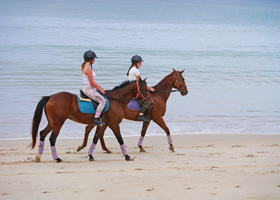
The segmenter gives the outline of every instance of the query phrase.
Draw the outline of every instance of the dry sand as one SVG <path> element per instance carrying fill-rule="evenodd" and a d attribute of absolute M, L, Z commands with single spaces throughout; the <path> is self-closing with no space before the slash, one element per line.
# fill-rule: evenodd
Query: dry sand
<path fill-rule="evenodd" d="M 52 159 L 49 145 L 47 141 L 42 159 L 39 163 L 34 161 L 38 148 L 31 150 L 26 148 L 31 140 L 4 140 L 0 141 L 1 166 L 0 199 L 47 199 L 51 200 L 60 199 L 74 200 L 101 199 L 107 200 L 114 199 L 130 199 L 134 200 L 153 199 L 163 200 L 168 199 L 210 199 L 233 200 L 240 199 L 244 200 L 261 199 L 269 200 L 274 199 L 280 199 L 280 135 L 173 135 L 173 140 L 175 152 L 169 151 L 166 136 L 146 136 L 143 144 L 147 152 L 141 154 L 136 145 L 139 137 L 124 137 L 128 153 L 135 161 L 125 161 L 118 144 L 115 138 L 105 138 L 108 147 L 112 150 L 114 154 L 105 154 L 98 143 L 94 153 L 95 161 L 89 162 L 87 156 L 89 146 L 77 154 L 76 149 L 83 139 L 57 139 L 57 146 L 58 155 L 64 162 L 56 164 Z"/>

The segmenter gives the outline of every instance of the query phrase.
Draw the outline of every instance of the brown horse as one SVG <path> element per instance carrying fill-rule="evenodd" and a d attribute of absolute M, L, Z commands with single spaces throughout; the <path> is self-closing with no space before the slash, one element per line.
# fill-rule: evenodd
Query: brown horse
<path fill-rule="evenodd" d="M 40 132 L 40 143 L 38 153 L 36 157 L 36 161 L 40 161 L 43 151 L 45 138 L 50 131 L 52 131 L 50 138 L 49 137 L 53 159 L 59 162 L 63 161 L 57 156 L 55 144 L 61 128 L 67 118 L 76 122 L 90 125 L 92 123 L 94 115 L 81 113 L 78 106 L 77 96 L 67 92 L 61 92 L 53 95 L 43 97 L 39 102 L 36 108 L 33 119 L 32 128 L 32 141 L 31 148 L 35 148 L 39 125 L 41 121 L 43 109 L 44 107 L 45 114 L 48 121 L 48 124 L 45 129 Z M 120 86 L 116 87 L 112 90 L 106 90 L 106 94 L 109 99 L 110 106 L 107 112 L 103 113 L 103 121 L 106 126 L 98 126 L 94 139 L 88 154 L 90 159 L 93 160 L 92 153 L 100 135 L 99 133 L 106 129 L 107 125 L 111 128 L 117 139 L 121 147 L 122 152 L 126 160 L 131 160 L 125 149 L 123 138 L 122 138 L 119 125 L 124 117 L 124 110 L 129 102 L 129 100 L 136 96 L 138 100 L 142 101 L 146 106 L 151 107 L 153 103 L 145 81 L 140 79 L 139 81 L 128 82 L 130 81 L 123 82 Z"/>
<path fill-rule="evenodd" d="M 187 95 L 188 91 L 185 81 L 182 75 L 184 71 L 177 71 L 173 69 L 173 72 L 168 75 L 157 84 L 158 85 L 153 86 L 156 92 L 151 93 L 153 100 L 153 108 L 149 112 L 149 119 L 152 120 L 162 128 L 166 132 L 170 151 L 174 151 L 172 140 L 169 129 L 164 121 L 163 117 L 166 111 L 166 103 L 172 91 L 172 88 L 175 88 L 180 91 L 181 95 L 183 96 Z M 140 111 L 133 111 L 126 107 L 125 106 L 124 113 L 124 118 L 130 120 L 137 121 L 137 117 Z M 143 149 L 142 143 L 148 127 L 150 123 L 150 121 L 146 122 L 143 122 L 141 136 L 138 143 L 138 147 L 140 148 L 140 152 L 145 152 L 144 147 Z M 94 125 L 88 125 L 85 130 L 85 134 L 84 139 L 82 145 L 78 147 L 77 152 L 84 148 L 87 144 L 88 136 Z M 104 131 L 100 136 L 100 140 L 102 147 L 102 149 L 108 153 L 112 152 L 106 147 L 103 136 L 104 136 Z"/>

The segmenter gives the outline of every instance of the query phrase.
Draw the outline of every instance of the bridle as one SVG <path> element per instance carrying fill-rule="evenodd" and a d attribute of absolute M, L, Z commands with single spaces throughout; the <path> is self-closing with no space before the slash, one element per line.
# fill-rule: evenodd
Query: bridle
<path fill-rule="evenodd" d="M 177 78 L 174 84 L 173 83 L 173 88 L 176 84 L 178 80 L 180 85 L 179 90 L 175 90 L 177 91 L 180 91 L 181 93 L 182 87 L 182 80 L 180 78 L 179 72 L 177 71 L 176 70 L 177 74 Z"/>
<path fill-rule="evenodd" d="M 142 102 L 143 102 L 144 105 L 148 108 L 152 107 L 152 105 L 148 107 L 148 102 L 147 102 L 150 97 L 151 99 L 151 95 L 150 95 L 146 97 L 144 97 L 144 96 L 141 92 L 139 84 L 139 83 L 138 79 L 136 82 L 137 86 L 137 90 L 138 92 L 135 98 Z M 143 97 L 142 98 L 142 100 L 138 99 L 139 96 Z"/>
<path fill-rule="evenodd" d="M 146 97 L 142 94 L 140 89 L 139 82 L 138 80 L 136 81 L 137 89 L 138 92 L 135 98 L 142 102 L 147 101 L 147 99 L 151 98 L 151 95 L 150 95 Z M 142 100 L 138 99 L 139 96 L 142 97 Z"/>

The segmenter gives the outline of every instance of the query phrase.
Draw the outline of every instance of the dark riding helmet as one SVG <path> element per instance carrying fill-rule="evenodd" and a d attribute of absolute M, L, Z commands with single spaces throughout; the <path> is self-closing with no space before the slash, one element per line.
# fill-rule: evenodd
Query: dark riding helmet
<path fill-rule="evenodd" d="M 98 58 L 94 52 L 90 50 L 89 50 L 85 52 L 83 58 L 84 56 L 84 60 L 86 61 L 90 60 L 94 58 Z"/>
<path fill-rule="evenodd" d="M 142 59 L 139 55 L 135 55 L 131 58 L 131 62 L 144 62 L 144 60 L 142 60 Z"/>

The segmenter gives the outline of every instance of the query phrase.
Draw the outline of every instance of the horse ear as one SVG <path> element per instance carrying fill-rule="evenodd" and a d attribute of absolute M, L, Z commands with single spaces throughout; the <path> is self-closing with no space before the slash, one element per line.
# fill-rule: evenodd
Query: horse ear
<path fill-rule="evenodd" d="M 142 85 L 143 80 L 142 80 L 140 76 L 139 81 Z"/>
<path fill-rule="evenodd" d="M 181 75 L 185 70 L 185 69 L 181 71 L 180 72 Z"/>
<path fill-rule="evenodd" d="M 148 78 L 146 78 L 142 81 L 146 82 L 146 79 Z"/>
<path fill-rule="evenodd" d="M 173 71 L 176 72 L 176 71 L 173 67 Z"/>

